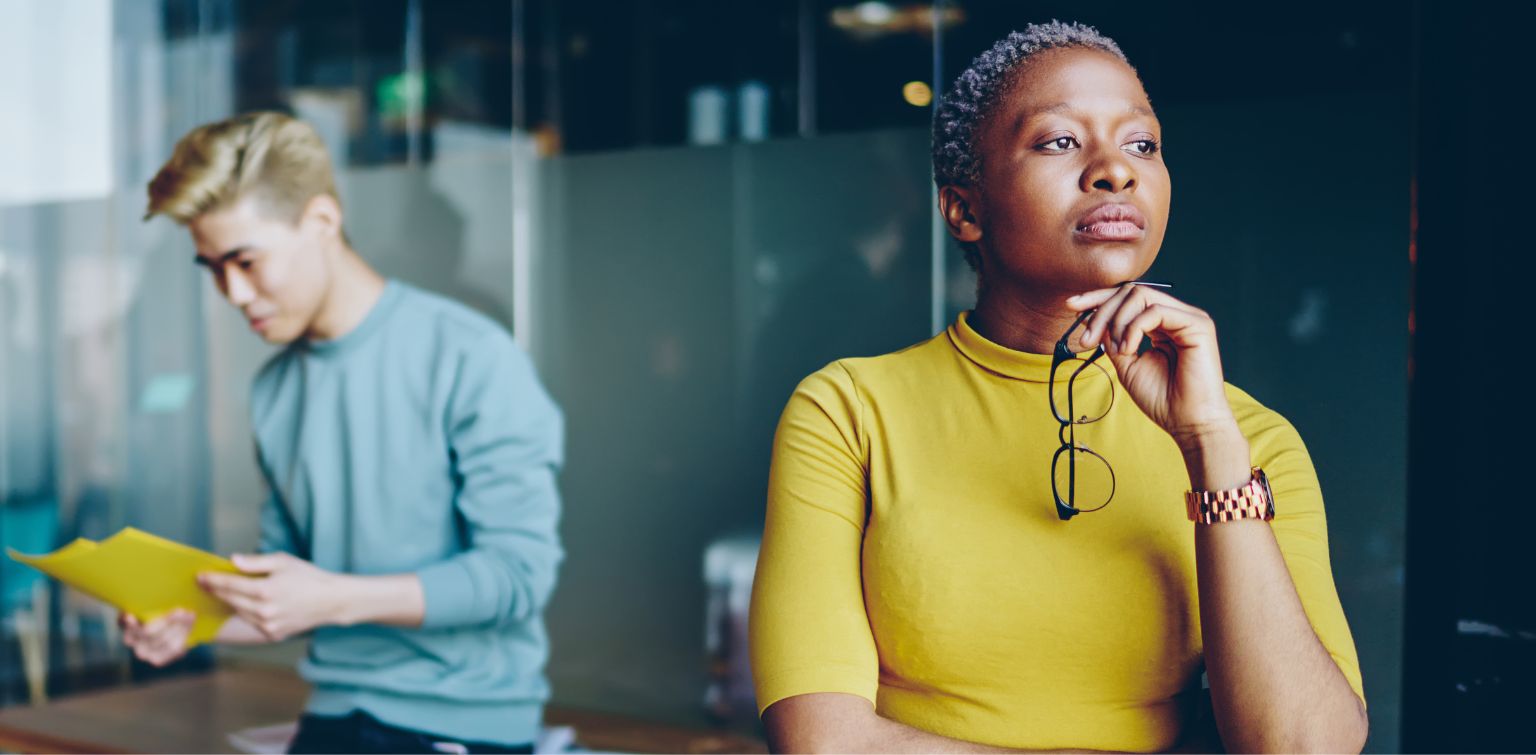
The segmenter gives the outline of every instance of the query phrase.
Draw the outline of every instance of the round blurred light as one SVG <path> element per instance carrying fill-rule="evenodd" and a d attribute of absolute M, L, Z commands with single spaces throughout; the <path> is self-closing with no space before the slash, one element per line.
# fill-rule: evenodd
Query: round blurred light
<path fill-rule="evenodd" d="M 893 20 L 895 13 L 892 7 L 884 2 L 869 1 L 860 3 L 853 8 L 860 22 L 867 25 L 878 26 L 888 24 Z"/>
<path fill-rule="evenodd" d="M 902 89 L 903 98 L 907 103 L 916 107 L 928 107 L 932 102 L 932 91 L 929 85 L 922 81 L 910 81 L 905 84 Z"/>

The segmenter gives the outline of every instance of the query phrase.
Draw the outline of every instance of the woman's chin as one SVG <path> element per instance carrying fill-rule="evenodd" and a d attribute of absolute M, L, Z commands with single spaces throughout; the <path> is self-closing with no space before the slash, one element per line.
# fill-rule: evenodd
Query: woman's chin
<path fill-rule="evenodd" d="M 1116 244 L 1071 245 L 1016 258 L 1017 266 L 1005 264 L 1000 267 L 1005 271 L 999 279 L 1012 279 L 1024 288 L 1069 291 L 1077 293 L 1117 286 L 1124 282 L 1141 278 L 1151 267 L 1157 255 L 1157 248 L 1122 243 Z"/>
<path fill-rule="evenodd" d="M 1086 264 L 1081 274 L 1082 279 L 1092 282 L 1094 288 L 1112 287 L 1127 281 L 1140 279 L 1149 270 L 1156 256 L 1155 251 L 1149 254 L 1141 248 L 1129 245 L 1096 245 L 1082 258 Z"/>

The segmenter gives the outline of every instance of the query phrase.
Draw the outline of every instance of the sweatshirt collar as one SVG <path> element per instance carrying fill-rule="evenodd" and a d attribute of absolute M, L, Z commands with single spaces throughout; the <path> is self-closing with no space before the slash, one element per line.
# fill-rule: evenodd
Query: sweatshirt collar
<path fill-rule="evenodd" d="M 305 350 L 318 356 L 329 357 L 339 355 L 368 339 L 373 332 L 377 331 L 388 318 L 400 298 L 402 291 L 402 285 L 391 279 L 386 281 L 385 288 L 362 322 L 347 333 L 338 338 L 326 340 L 305 340 L 302 345 Z"/>

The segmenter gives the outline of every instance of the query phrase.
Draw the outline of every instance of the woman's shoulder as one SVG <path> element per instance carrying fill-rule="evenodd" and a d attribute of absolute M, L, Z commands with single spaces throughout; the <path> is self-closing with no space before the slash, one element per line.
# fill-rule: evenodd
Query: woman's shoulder
<path fill-rule="evenodd" d="M 1271 465 L 1305 460 L 1310 468 L 1310 458 L 1300 433 L 1288 419 L 1278 411 L 1265 405 L 1247 392 L 1231 383 L 1225 385 L 1229 404 L 1244 436 L 1250 444 L 1252 456 L 1256 463 L 1269 469 Z"/>
<path fill-rule="evenodd" d="M 806 381 L 815 384 L 829 382 L 855 388 L 868 388 L 899 380 L 905 381 L 925 374 L 948 358 L 950 351 L 945 334 L 940 334 L 899 350 L 875 356 L 842 358 L 834 361 L 807 377 Z"/>
<path fill-rule="evenodd" d="M 1279 412 L 1265 405 L 1245 390 L 1229 382 L 1224 385 L 1228 402 L 1239 424 L 1246 431 L 1251 428 L 1256 430 L 1290 425 L 1289 421 Z"/>

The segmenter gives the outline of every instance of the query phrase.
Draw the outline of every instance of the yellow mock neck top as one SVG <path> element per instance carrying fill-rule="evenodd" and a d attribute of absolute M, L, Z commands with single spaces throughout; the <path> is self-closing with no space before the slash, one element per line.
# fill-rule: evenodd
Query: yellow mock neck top
<path fill-rule="evenodd" d="M 1051 356 L 1019 352 L 988 341 L 969 326 L 963 313 L 947 331 L 898 353 L 835 362 L 805 379 L 787 403 L 775 438 L 764 536 L 751 609 L 751 655 L 760 711 L 791 695 L 837 691 L 865 697 L 886 717 L 937 734 L 1001 747 L 1153 751 L 1174 746 L 1193 712 L 1202 668 L 1193 529 L 1182 502 L 1189 480 L 1178 447 L 1124 393 L 1106 356 L 1078 379 L 1074 392 L 1115 391 L 1113 406 L 1102 420 L 1077 427 L 1077 438 L 1110 460 L 1118 486 L 1110 506 L 1063 522 L 1055 514 L 1049 463 L 1060 442 L 1048 401 Z M 1310 623 L 1358 696 L 1364 697 L 1356 652 L 1331 576 L 1322 498 L 1313 466 L 1298 433 L 1285 419 L 1229 384 L 1227 394 L 1257 464 L 1267 471 L 1276 500 L 1275 534 Z"/>

